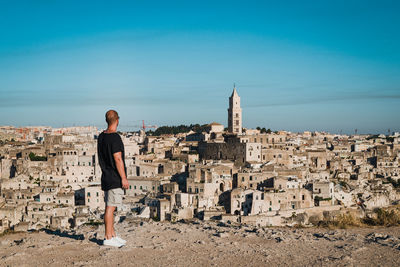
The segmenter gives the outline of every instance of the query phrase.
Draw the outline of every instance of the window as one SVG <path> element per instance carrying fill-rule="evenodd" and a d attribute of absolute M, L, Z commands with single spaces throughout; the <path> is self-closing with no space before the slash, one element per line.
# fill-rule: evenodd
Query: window
<path fill-rule="evenodd" d="M 90 197 L 90 192 L 89 193 L 88 191 L 87 196 Z"/>
<path fill-rule="evenodd" d="M 99 196 L 99 192 L 96 192 L 96 196 L 98 197 Z"/>
<path fill-rule="evenodd" d="M 302 195 L 302 200 L 305 200 L 305 195 Z"/>

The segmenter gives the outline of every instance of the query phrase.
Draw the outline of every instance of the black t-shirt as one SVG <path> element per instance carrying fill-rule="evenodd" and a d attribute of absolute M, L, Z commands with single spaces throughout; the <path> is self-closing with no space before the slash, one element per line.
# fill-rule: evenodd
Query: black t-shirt
<path fill-rule="evenodd" d="M 98 153 L 99 164 L 101 168 L 102 172 L 101 181 L 101 188 L 105 191 L 116 188 L 122 188 L 122 181 L 117 169 L 113 155 L 113 154 L 117 152 L 121 152 L 124 166 L 126 172 L 124 149 L 124 146 L 121 138 L 118 133 L 106 133 L 102 132 L 99 136 L 97 145 Z"/>

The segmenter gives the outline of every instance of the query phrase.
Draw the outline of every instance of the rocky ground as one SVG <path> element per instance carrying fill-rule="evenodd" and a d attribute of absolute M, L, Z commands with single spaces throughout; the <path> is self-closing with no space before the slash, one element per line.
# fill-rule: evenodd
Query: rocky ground
<path fill-rule="evenodd" d="M 400 266 L 400 227 L 382 228 L 359 228 L 331 230 L 324 228 L 261 228 L 243 227 L 215 222 L 206 222 L 176 223 L 126 220 L 116 225 L 117 232 L 129 242 L 123 248 L 109 248 L 101 245 L 104 234 L 103 226 L 84 226 L 75 231 L 63 232 L 47 230 L 38 232 L 10 234 L 0 237 L 0 266 L 146 266 L 284 266 Z"/>

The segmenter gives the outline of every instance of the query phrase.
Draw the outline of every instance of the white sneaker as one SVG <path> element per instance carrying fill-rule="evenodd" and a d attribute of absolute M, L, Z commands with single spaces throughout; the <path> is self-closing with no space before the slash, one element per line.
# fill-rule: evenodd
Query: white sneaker
<path fill-rule="evenodd" d="M 124 245 L 125 245 L 127 241 L 117 236 L 113 237 L 115 239 L 120 243 Z"/>
<path fill-rule="evenodd" d="M 104 239 L 103 241 L 103 245 L 111 246 L 116 247 L 122 247 L 124 244 L 121 243 L 114 237 L 110 239 Z"/>

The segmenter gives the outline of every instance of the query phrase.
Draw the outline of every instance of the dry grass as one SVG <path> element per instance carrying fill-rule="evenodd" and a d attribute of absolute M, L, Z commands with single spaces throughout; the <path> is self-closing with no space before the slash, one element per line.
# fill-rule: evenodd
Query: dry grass
<path fill-rule="evenodd" d="M 359 227 L 363 225 L 360 219 L 349 213 L 345 213 L 347 214 L 342 214 L 336 217 L 335 219 L 331 220 L 324 220 L 319 222 L 318 226 L 321 227 L 326 227 L 330 229 L 338 229 L 336 228 L 345 229 L 351 227 Z"/>
<path fill-rule="evenodd" d="M 395 207 L 397 208 L 383 209 L 376 209 L 374 212 L 374 216 L 371 216 L 363 218 L 363 223 L 373 226 L 396 226 L 400 225 L 400 214 L 399 207 Z"/>
<path fill-rule="evenodd" d="M 345 229 L 351 227 L 374 226 L 400 226 L 400 206 L 395 206 L 388 208 L 383 208 L 375 209 L 372 214 L 369 215 L 362 218 L 360 218 L 348 212 L 344 214 L 342 214 L 331 220 L 323 220 L 319 222 L 318 227 L 326 227 L 332 229 L 338 228 Z"/>

